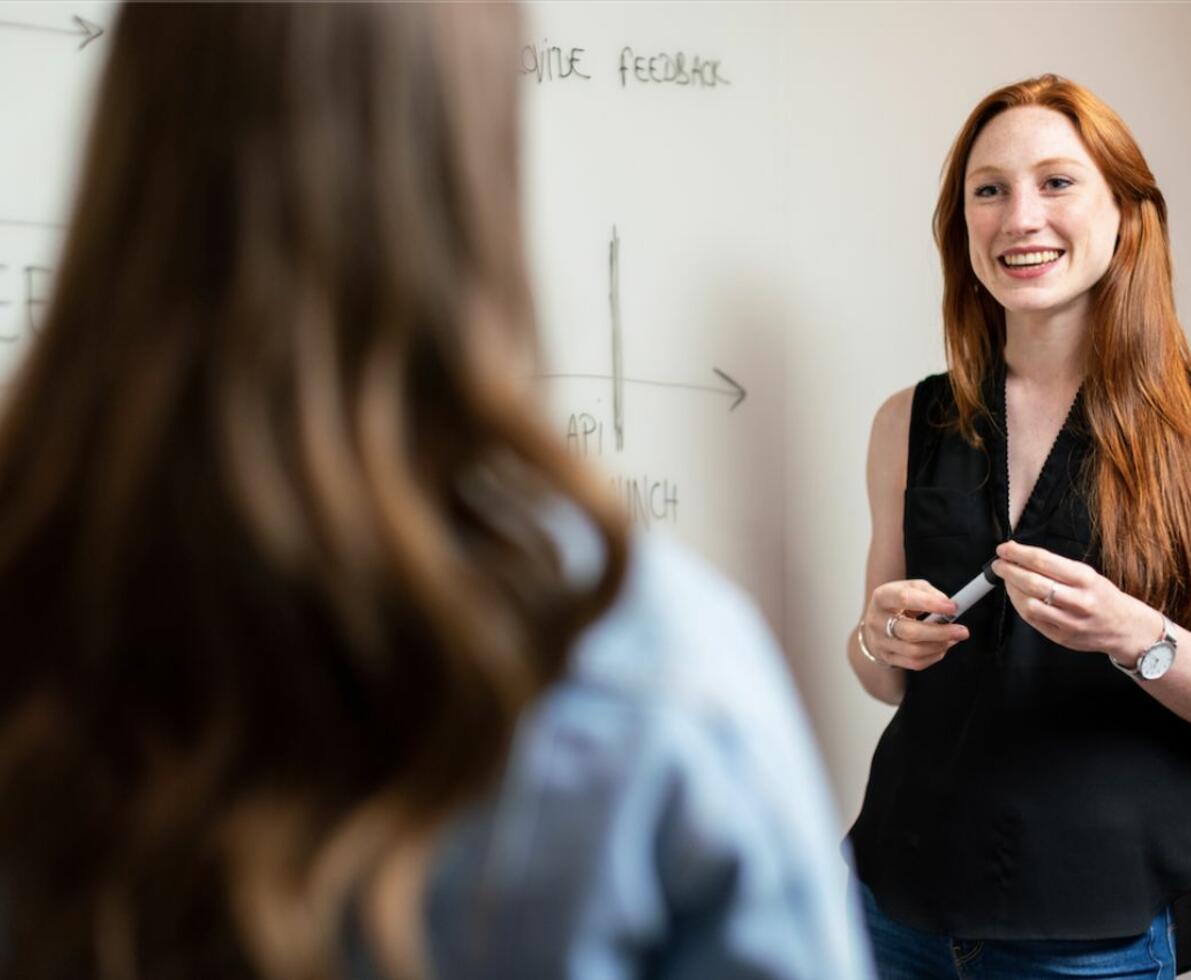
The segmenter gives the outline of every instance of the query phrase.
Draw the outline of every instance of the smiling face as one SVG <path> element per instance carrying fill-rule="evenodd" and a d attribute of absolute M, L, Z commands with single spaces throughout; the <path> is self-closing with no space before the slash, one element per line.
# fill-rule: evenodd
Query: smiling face
<path fill-rule="evenodd" d="M 973 144 L 965 170 L 964 207 L 971 265 L 978 279 L 1008 313 L 1086 312 L 1091 287 L 1105 274 L 1112 257 L 1121 216 L 1109 187 L 1068 117 L 1056 111 L 1034 105 L 1009 109 L 992 118 Z"/>

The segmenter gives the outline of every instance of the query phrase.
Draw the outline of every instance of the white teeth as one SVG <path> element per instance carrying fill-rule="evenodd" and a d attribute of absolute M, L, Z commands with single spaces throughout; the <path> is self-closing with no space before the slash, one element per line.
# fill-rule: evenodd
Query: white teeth
<path fill-rule="evenodd" d="M 1057 250 L 1042 251 L 1004 255 L 1002 259 L 1006 265 L 1017 267 L 1038 265 L 1047 263 L 1056 260 L 1062 253 Z"/>

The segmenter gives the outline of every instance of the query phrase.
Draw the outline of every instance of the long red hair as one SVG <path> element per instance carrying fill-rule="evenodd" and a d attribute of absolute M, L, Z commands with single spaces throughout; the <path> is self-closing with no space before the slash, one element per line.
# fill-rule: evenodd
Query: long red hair
<path fill-rule="evenodd" d="M 969 260 L 963 193 L 966 165 L 975 140 L 990 120 L 1012 107 L 1037 106 L 1057 111 L 1070 119 L 1114 195 L 1121 217 L 1118 243 L 1107 272 L 1093 288 L 1089 347 L 1083 389 L 1083 404 L 1094 447 L 1087 476 L 1090 510 L 1104 573 L 1125 591 L 1185 622 L 1191 621 L 1191 483 L 1191 352 L 1175 312 L 1166 202 L 1134 138 L 1117 113 L 1084 87 L 1051 73 L 1000 88 L 984 98 L 969 115 L 949 153 L 933 220 L 944 273 L 943 321 L 950 376 L 958 411 L 957 425 L 968 442 L 979 443 L 974 421 L 985 410 L 980 385 L 1005 343 L 1005 311 L 979 284 Z"/>

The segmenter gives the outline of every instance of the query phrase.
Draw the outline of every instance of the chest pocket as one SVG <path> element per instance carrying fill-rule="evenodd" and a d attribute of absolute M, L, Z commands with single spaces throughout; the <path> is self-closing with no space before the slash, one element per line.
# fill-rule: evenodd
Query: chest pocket
<path fill-rule="evenodd" d="M 1074 486 L 1069 485 L 1063 492 L 1062 496 L 1041 527 L 1031 528 L 1016 536 L 1020 542 L 1041 547 L 1067 558 L 1088 563 L 1099 570 L 1100 566 L 1098 555 L 1092 543 L 1091 523 L 1086 504 Z"/>
<path fill-rule="evenodd" d="M 922 578 L 949 594 L 968 582 L 991 556 L 995 547 L 987 519 L 981 520 L 985 507 L 985 495 L 947 487 L 913 487 L 906 490 L 904 505 L 904 541 L 908 578 Z"/>

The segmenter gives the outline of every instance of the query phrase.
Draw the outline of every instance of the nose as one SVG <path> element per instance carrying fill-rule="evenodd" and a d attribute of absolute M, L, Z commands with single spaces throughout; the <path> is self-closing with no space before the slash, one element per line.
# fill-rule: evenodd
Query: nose
<path fill-rule="evenodd" d="M 1038 191 L 1031 185 L 1015 188 L 1009 199 L 1008 206 L 1003 214 L 1003 230 L 1008 236 L 1016 238 L 1026 236 L 1039 230 L 1046 222 L 1044 204 Z"/>

